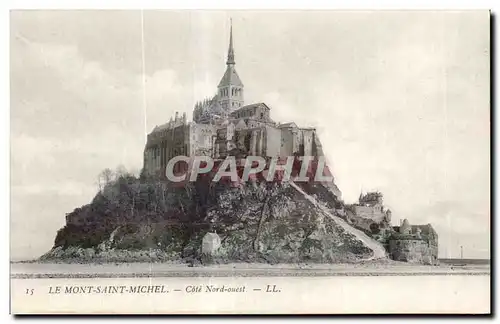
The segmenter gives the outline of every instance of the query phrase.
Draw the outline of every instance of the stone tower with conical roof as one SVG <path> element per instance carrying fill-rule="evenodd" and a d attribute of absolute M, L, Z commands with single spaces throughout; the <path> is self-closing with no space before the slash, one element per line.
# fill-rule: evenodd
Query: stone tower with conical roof
<path fill-rule="evenodd" d="M 233 44 L 232 21 L 231 21 L 229 45 L 227 60 L 226 65 L 226 70 L 218 86 L 218 99 L 220 107 L 228 113 L 237 109 L 244 105 L 244 86 L 235 69 L 235 57 Z"/>

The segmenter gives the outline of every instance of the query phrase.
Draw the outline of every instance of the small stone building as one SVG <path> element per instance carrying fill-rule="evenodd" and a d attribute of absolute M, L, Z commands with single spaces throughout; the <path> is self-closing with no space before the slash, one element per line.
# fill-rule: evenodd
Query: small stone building
<path fill-rule="evenodd" d="M 360 194 L 358 203 L 348 206 L 347 209 L 346 216 L 349 223 L 357 228 L 369 233 L 373 237 L 377 239 L 384 240 L 387 232 L 392 232 L 391 223 L 391 211 L 384 208 L 383 201 L 383 194 L 379 192 L 369 192 L 365 194 Z"/>
<path fill-rule="evenodd" d="M 400 226 L 393 226 L 394 232 L 389 239 L 388 250 L 391 259 L 398 261 L 412 262 L 416 263 L 431 264 L 433 265 L 438 264 L 438 236 L 436 232 L 430 224 L 424 225 L 410 225 L 406 218 Z"/>

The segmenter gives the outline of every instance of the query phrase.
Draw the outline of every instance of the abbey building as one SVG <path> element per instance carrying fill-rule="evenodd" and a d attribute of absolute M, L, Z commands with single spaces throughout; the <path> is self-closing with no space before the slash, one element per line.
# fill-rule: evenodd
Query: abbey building
<path fill-rule="evenodd" d="M 277 123 L 271 119 L 271 108 L 264 103 L 245 103 L 244 96 L 244 85 L 236 70 L 236 64 L 232 30 L 231 26 L 228 52 L 225 71 L 218 85 L 216 94 L 195 104 L 193 112 L 193 121 L 188 121 L 185 112 L 181 117 L 178 113 L 166 123 L 155 127 L 148 136 L 144 154 L 144 172 L 149 175 L 160 175 L 165 174 L 165 169 L 169 160 L 178 155 L 191 156 L 203 155 L 218 159 L 224 159 L 227 155 L 260 156 L 268 158 L 277 157 L 286 157 L 294 155 L 309 156 L 322 156 L 323 152 L 315 128 L 301 128 L 292 122 L 284 123 Z"/>

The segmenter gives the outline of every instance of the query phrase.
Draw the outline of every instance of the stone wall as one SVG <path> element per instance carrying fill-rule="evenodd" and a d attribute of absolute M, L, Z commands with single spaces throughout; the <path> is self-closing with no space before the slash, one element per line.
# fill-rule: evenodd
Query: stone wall
<path fill-rule="evenodd" d="M 283 128 L 282 127 L 281 132 L 280 157 L 291 156 L 293 153 L 293 143 L 294 139 L 293 135 L 292 128 Z"/>
<path fill-rule="evenodd" d="M 158 128 L 148 135 L 147 142 L 144 153 L 144 164 L 145 172 L 150 175 L 162 174 L 169 160 L 176 156 L 182 155 L 189 156 L 191 152 L 190 141 L 191 132 L 190 131 L 191 124 L 181 124 L 173 127 L 164 127 Z"/>
<path fill-rule="evenodd" d="M 323 152 L 318 152 L 316 141 L 315 129 L 303 129 L 299 128 L 294 125 L 291 125 L 287 127 L 281 127 L 281 135 L 280 156 L 283 157 L 291 156 L 297 153 L 301 155 L 308 156 L 319 156 L 323 155 Z"/>
<path fill-rule="evenodd" d="M 318 134 L 314 131 L 313 135 L 312 152 L 313 156 L 324 156 L 324 152 L 323 151 L 321 142 L 320 142 Z"/>
<path fill-rule="evenodd" d="M 437 264 L 437 251 L 429 247 L 429 244 L 425 240 L 419 239 L 393 239 L 389 241 L 389 251 L 391 259 L 398 261 L 402 261 L 406 262 L 428 264 Z"/>
<path fill-rule="evenodd" d="M 353 208 L 355 215 L 360 218 L 365 218 L 373 220 L 375 222 L 380 222 L 384 220 L 385 215 L 382 210 L 383 206 L 364 206 L 354 205 Z"/>
<path fill-rule="evenodd" d="M 202 124 L 190 123 L 190 138 L 189 142 L 190 150 L 189 155 L 196 156 L 200 155 L 203 156 L 213 156 L 213 137 L 216 136 L 216 131 L 215 126 L 207 124 Z"/>
<path fill-rule="evenodd" d="M 279 156 L 280 152 L 281 144 L 281 130 L 277 128 L 269 126 L 266 126 L 266 147 L 265 156 L 271 157 L 275 157 Z"/>
<path fill-rule="evenodd" d="M 313 146 L 314 134 L 314 130 L 312 129 L 299 129 L 302 133 L 302 144 L 304 148 L 304 156 L 312 156 L 313 154 L 312 150 Z"/>
<path fill-rule="evenodd" d="M 249 118 L 261 121 L 270 121 L 269 107 L 262 103 L 258 104 L 253 104 L 245 106 L 235 111 L 230 114 L 231 117 L 237 119 L 245 118 Z"/>

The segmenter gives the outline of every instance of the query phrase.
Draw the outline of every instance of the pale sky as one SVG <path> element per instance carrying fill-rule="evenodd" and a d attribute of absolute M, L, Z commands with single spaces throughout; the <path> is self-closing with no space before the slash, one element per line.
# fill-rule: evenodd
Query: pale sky
<path fill-rule="evenodd" d="M 65 213 L 90 202 L 97 190 L 97 174 L 103 169 L 122 165 L 131 170 L 141 169 L 145 131 L 165 122 L 177 111 L 190 115 L 195 101 L 214 94 L 225 69 L 230 16 L 233 20 L 236 68 L 245 86 L 245 103 L 264 102 L 271 107 L 271 117 L 276 121 L 294 121 L 300 126 L 316 126 L 346 203 L 354 202 L 361 191 L 378 190 L 383 192 L 386 204 L 393 212 L 393 223 L 407 217 L 411 224 L 433 224 L 439 235 L 439 257 L 459 257 L 461 244 L 466 258 L 489 258 L 490 228 L 490 68 L 489 11 L 454 12 L 240 11 L 144 11 L 144 43 L 141 42 L 141 11 L 12 11 L 11 21 L 11 259 L 35 258 L 51 249 L 57 230 L 64 225 Z"/>

